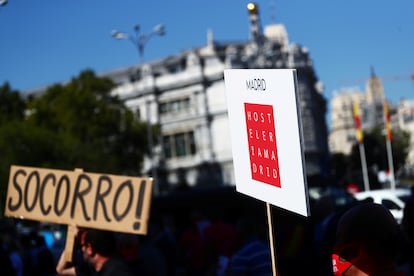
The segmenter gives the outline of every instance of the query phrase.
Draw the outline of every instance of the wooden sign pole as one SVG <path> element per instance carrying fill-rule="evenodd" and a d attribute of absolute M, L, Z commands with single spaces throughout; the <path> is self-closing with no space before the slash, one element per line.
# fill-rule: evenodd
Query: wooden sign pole
<path fill-rule="evenodd" d="M 67 224 L 66 239 L 64 253 L 65 251 L 64 256 L 65 261 L 70 262 L 72 262 L 72 259 L 75 241 L 75 228 L 76 226 L 72 224 Z M 77 168 L 73 171 L 81 173 L 83 172 L 83 169 L 79 168 Z"/>
<path fill-rule="evenodd" d="M 66 239 L 64 252 L 64 258 L 66 262 L 72 262 L 73 251 L 74 247 L 75 239 L 75 226 L 71 225 L 67 225 Z"/>
<path fill-rule="evenodd" d="M 277 276 L 277 265 L 275 252 L 274 243 L 273 230 L 272 232 L 273 227 L 272 222 L 272 217 L 270 205 L 267 201 L 266 203 L 267 212 L 268 224 L 268 228 L 270 244 L 271 256 L 272 263 L 272 267 L 273 275 Z"/>

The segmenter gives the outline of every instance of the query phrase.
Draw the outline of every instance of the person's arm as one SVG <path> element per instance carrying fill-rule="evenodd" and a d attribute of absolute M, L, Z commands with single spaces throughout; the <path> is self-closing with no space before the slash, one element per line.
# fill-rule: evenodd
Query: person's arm
<path fill-rule="evenodd" d="M 64 256 L 65 256 L 64 251 L 63 251 L 60 257 L 56 266 L 56 271 L 58 275 L 67 276 L 76 276 L 76 272 L 75 267 L 66 261 Z"/>

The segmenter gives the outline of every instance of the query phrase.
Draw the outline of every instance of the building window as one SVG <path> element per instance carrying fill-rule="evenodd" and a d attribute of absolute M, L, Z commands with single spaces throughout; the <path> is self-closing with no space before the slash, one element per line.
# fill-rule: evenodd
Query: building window
<path fill-rule="evenodd" d="M 414 119 L 414 114 L 412 113 L 404 113 L 403 116 L 403 122 L 406 124 L 412 122 Z"/>
<path fill-rule="evenodd" d="M 135 112 L 136 114 L 136 118 L 139 120 L 141 120 L 141 113 L 139 108 L 137 108 Z"/>
<path fill-rule="evenodd" d="M 356 139 L 356 134 L 349 134 L 345 137 L 347 137 L 346 140 L 348 142 L 349 142 L 353 143 Z"/>
<path fill-rule="evenodd" d="M 162 115 L 171 114 L 175 114 L 181 112 L 186 111 L 190 109 L 190 99 L 188 96 L 187 98 L 183 98 L 174 100 L 173 101 L 165 102 L 160 104 L 160 112 Z"/>
<path fill-rule="evenodd" d="M 171 136 L 164 136 L 163 139 L 163 146 L 164 154 L 167 159 L 170 159 L 172 156 L 171 137 L 172 138 Z"/>
<path fill-rule="evenodd" d="M 196 153 L 196 149 L 194 135 L 194 131 L 189 131 L 191 132 L 186 132 L 178 133 L 170 135 L 163 136 L 164 148 L 164 153 L 166 158 L 168 159 L 176 157 L 182 157 L 194 155 Z"/>
<path fill-rule="evenodd" d="M 186 149 L 186 137 L 185 133 L 180 133 L 175 135 L 174 136 L 174 140 L 175 144 L 176 154 L 177 157 L 185 156 L 187 152 Z"/>
<path fill-rule="evenodd" d="M 173 74 L 179 73 L 185 71 L 186 67 L 186 60 L 187 59 L 183 58 L 181 60 L 168 65 L 166 67 L 168 71 L 168 73 Z"/>

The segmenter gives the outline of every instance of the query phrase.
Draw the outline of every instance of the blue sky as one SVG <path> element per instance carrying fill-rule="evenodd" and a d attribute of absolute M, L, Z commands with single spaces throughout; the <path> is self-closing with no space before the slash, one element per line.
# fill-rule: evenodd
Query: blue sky
<path fill-rule="evenodd" d="M 241 41 L 249 38 L 249 22 L 246 6 L 249 1 L 221 0 L 198 1 L 182 0 L 177 1 L 157 0 L 146 1 L 130 0 L 46 0 L 38 1 L 8 0 L 8 5 L 0 7 L 0 83 L 9 82 L 13 89 L 23 91 L 66 80 L 78 75 L 81 70 L 90 69 L 100 73 L 138 63 L 138 53 L 129 41 L 117 41 L 109 35 L 114 28 L 131 34 L 134 24 L 139 24 L 145 34 L 159 23 L 166 24 L 166 36 L 151 38 L 145 46 L 144 60 L 164 58 L 186 49 L 205 45 L 207 29 L 213 30 L 215 41 Z M 362 81 L 370 76 L 370 67 L 373 66 L 377 75 L 383 77 L 386 97 L 396 104 L 401 98 L 414 99 L 414 83 L 408 77 L 414 73 L 414 0 L 383 0 L 373 1 L 349 0 L 345 1 L 331 0 L 284 0 L 258 0 L 262 25 L 273 23 L 283 23 L 287 29 L 290 43 L 297 43 L 308 48 L 318 77 L 325 85 L 324 93 L 328 101 L 334 91 L 346 86 L 360 86 L 363 90 L 365 85 Z"/>

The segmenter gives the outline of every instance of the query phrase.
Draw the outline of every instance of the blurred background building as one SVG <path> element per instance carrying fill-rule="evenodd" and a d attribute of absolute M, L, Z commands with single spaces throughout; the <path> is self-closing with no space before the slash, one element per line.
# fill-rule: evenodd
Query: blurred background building
<path fill-rule="evenodd" d="M 353 103 L 357 103 L 360 110 L 362 131 L 368 131 L 378 127 L 385 128 L 383 103 L 386 98 L 382 82 L 387 78 L 377 77 L 372 67 L 370 77 L 364 80 L 366 89 L 362 92 L 359 87 L 349 87 L 334 92 L 330 104 L 330 114 L 327 114 L 327 103 L 323 93 L 323 84 L 318 80 L 308 48 L 296 43 L 290 43 L 287 30 L 282 23 L 261 26 L 259 7 L 251 2 L 247 7 L 248 31 L 249 39 L 242 41 L 215 41 L 213 30 L 207 30 L 205 45 L 184 50 L 174 55 L 157 60 L 143 61 L 142 57 L 145 43 L 153 34 L 164 35 L 164 26 L 158 24 L 151 33 L 143 35 L 139 34 L 139 25 L 134 26 L 137 35 L 135 43 L 140 55 L 140 61 L 135 65 L 108 71 L 99 75 L 113 80 L 116 86 L 111 93 L 123 100 L 139 119 L 148 123 L 159 131 L 156 138 L 148 127 L 148 137 L 152 150 L 145 159 L 142 174 L 153 176 L 157 187 L 162 191 L 167 191 L 175 188 L 197 186 L 230 186 L 235 185 L 224 82 L 224 70 L 232 68 L 261 69 L 293 68 L 297 70 L 300 107 L 305 156 L 306 171 L 308 178 L 316 176 L 317 181 L 331 177 L 330 159 L 332 154 L 339 153 L 349 155 L 356 142 Z M 411 134 L 408 158 L 405 167 L 411 171 L 414 165 L 414 100 L 402 100 L 398 103 L 389 102 L 390 120 L 392 130 L 404 130 Z M 135 40 L 126 33 L 113 31 L 113 38 Z M 404 80 L 409 79 L 414 82 L 414 75 L 407 76 L 393 76 L 391 80 Z M 31 95 L 43 92 L 46 88 L 30 91 Z M 329 132 L 326 122 L 328 118 L 330 122 Z"/>
<path fill-rule="evenodd" d="M 156 167 L 156 180 L 160 189 L 164 190 L 185 184 L 191 186 L 235 185 L 224 82 L 224 68 L 293 68 L 297 69 L 306 162 L 307 176 L 326 174 L 328 158 L 327 128 L 325 120 L 326 104 L 321 85 L 315 73 L 308 49 L 297 44 L 290 44 L 287 32 L 283 24 L 274 24 L 267 26 L 262 30 L 258 6 L 250 3 L 247 8 L 250 24 L 250 39 L 242 42 L 219 42 L 214 40 L 213 32 L 208 29 L 206 46 L 191 48 L 161 60 L 151 61 L 105 73 L 101 76 L 110 77 L 118 86 L 111 92 L 123 99 L 128 107 L 132 109 L 139 118 L 159 127 L 160 132 L 159 141 L 163 141 L 154 148 L 154 155 L 145 161 L 144 171 L 150 173 L 152 165 Z"/>
<path fill-rule="evenodd" d="M 330 153 L 342 153 L 346 155 L 350 154 L 353 146 L 356 142 L 356 133 L 353 110 L 353 102 L 358 103 L 360 110 L 361 127 L 363 131 L 369 131 L 377 127 L 384 128 L 384 136 L 386 136 L 384 114 L 384 100 L 386 100 L 383 86 L 382 79 L 376 75 L 373 69 L 371 69 L 371 76 L 366 80 L 365 91 L 361 91 L 359 87 L 351 87 L 343 89 L 334 93 L 330 103 L 331 109 L 329 141 Z M 389 108 L 391 129 L 394 131 L 401 130 L 410 133 L 410 142 L 408 155 L 404 169 L 412 173 L 414 165 L 414 100 L 401 99 L 398 103 L 394 103 L 388 102 Z M 414 74 L 409 77 L 414 82 Z"/>
<path fill-rule="evenodd" d="M 353 103 L 359 104 L 361 115 L 361 126 L 363 130 L 370 130 L 377 126 L 384 126 L 384 121 L 383 102 L 385 98 L 383 86 L 381 80 L 377 77 L 372 68 L 371 76 L 366 83 L 365 92 L 360 91 L 359 87 L 353 87 L 344 89 L 338 93 L 334 93 L 331 102 L 331 129 L 329 137 L 330 152 L 349 154 L 354 143 L 356 143 L 355 128 L 353 109 Z"/>
<path fill-rule="evenodd" d="M 404 130 L 411 134 L 410 137 L 410 142 L 409 151 L 408 155 L 406 168 L 412 172 L 414 171 L 414 100 L 406 100 L 404 99 L 399 102 L 396 107 L 396 111 L 392 123 L 403 130 Z"/>

